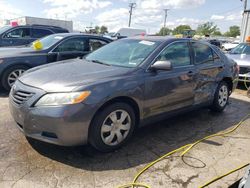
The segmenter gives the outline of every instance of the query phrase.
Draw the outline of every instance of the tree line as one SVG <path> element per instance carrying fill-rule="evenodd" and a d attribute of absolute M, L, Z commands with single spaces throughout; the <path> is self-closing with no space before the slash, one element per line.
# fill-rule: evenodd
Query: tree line
<path fill-rule="evenodd" d="M 212 22 L 206 22 L 206 23 L 198 25 L 197 30 L 196 28 L 195 34 L 199 35 L 212 36 L 221 36 L 232 37 L 236 37 L 240 35 L 240 27 L 235 25 L 230 27 L 228 31 L 224 33 L 221 33 L 221 32 L 217 26 Z M 173 29 L 171 29 L 162 27 L 158 33 L 156 34 L 161 36 L 173 34 L 174 35 L 182 34 L 187 30 L 192 30 L 192 28 L 188 25 L 180 25 Z"/>
<path fill-rule="evenodd" d="M 236 37 L 240 35 L 240 27 L 235 25 L 230 27 L 228 31 L 224 33 L 221 33 L 221 32 L 217 26 L 212 22 L 206 22 L 206 23 L 198 25 L 197 29 L 195 30 L 195 34 L 199 35 L 212 36 L 221 36 L 232 37 Z M 173 29 L 171 29 L 162 27 L 158 33 L 156 34 L 161 36 L 166 35 L 171 35 L 169 34 L 175 35 L 182 34 L 186 31 L 188 30 L 192 30 L 191 26 L 189 25 L 180 25 Z M 98 34 L 103 34 L 108 33 L 108 28 L 105 26 L 96 26 L 92 29 L 86 32 Z"/>

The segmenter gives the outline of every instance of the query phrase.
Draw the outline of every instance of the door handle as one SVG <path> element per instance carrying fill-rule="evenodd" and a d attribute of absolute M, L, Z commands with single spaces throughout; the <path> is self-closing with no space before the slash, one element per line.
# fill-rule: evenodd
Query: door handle
<path fill-rule="evenodd" d="M 190 77 L 194 76 L 195 73 L 192 71 L 190 71 L 186 74 Z"/>

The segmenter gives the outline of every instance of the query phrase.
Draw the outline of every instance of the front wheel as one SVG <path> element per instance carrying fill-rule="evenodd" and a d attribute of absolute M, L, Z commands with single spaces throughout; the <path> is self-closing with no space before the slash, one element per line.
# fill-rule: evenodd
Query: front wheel
<path fill-rule="evenodd" d="M 218 112 L 222 112 L 225 108 L 228 102 L 229 98 L 229 88 L 227 83 L 223 81 L 218 85 L 218 86 L 215 92 L 215 94 L 212 106 L 211 107 L 212 110 Z"/>
<path fill-rule="evenodd" d="M 90 128 L 89 140 L 92 146 L 93 146 L 98 150 L 103 152 L 107 152 L 112 151 L 117 149 L 126 143 L 132 135 L 135 127 L 135 114 L 133 109 L 129 104 L 123 103 L 118 102 L 110 105 L 101 110 L 94 118 Z"/>
<path fill-rule="evenodd" d="M 3 86 L 5 90 L 9 91 L 15 82 L 28 68 L 27 66 L 21 65 L 18 65 L 11 67 L 6 70 L 3 74 L 1 82 L 2 82 L 2 86 Z"/>

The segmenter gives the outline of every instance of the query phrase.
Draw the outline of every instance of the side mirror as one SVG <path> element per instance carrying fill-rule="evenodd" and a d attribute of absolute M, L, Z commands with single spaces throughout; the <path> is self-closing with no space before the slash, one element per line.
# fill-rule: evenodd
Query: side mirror
<path fill-rule="evenodd" d="M 156 61 L 152 66 L 151 64 L 151 69 L 156 70 L 171 70 L 172 69 L 172 65 L 170 61 Z"/>

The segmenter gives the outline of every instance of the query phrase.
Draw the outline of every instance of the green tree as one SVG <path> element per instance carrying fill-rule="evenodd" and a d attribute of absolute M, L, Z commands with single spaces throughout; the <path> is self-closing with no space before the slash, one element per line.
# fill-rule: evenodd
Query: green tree
<path fill-rule="evenodd" d="M 177 26 L 173 31 L 174 36 L 175 35 L 179 34 L 183 34 L 185 30 L 191 30 L 191 27 L 188 25 L 181 25 Z"/>
<path fill-rule="evenodd" d="M 108 28 L 105 26 L 101 26 L 100 31 L 101 34 L 108 33 Z"/>
<path fill-rule="evenodd" d="M 224 35 L 228 37 L 236 37 L 240 35 L 240 27 L 238 26 L 232 26 L 229 28 L 229 32 L 228 30 Z"/>
<path fill-rule="evenodd" d="M 170 35 L 172 31 L 171 29 L 162 27 L 158 33 L 156 34 L 160 36 Z"/>
<path fill-rule="evenodd" d="M 100 27 L 99 26 L 95 26 L 95 31 L 97 34 L 100 33 Z"/>
<path fill-rule="evenodd" d="M 197 34 L 202 35 L 212 35 L 217 31 L 219 30 L 217 26 L 218 25 L 216 25 L 212 22 L 206 22 L 206 23 L 198 25 L 197 32 L 196 30 Z"/>
<path fill-rule="evenodd" d="M 215 36 L 222 36 L 222 33 L 218 30 L 219 31 L 216 31 L 212 34 Z"/>

